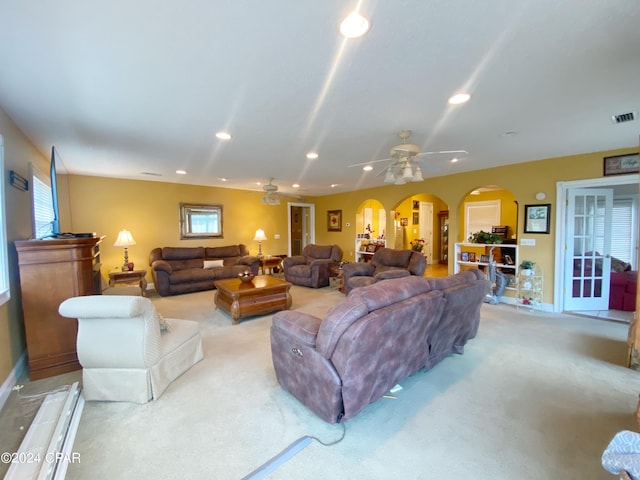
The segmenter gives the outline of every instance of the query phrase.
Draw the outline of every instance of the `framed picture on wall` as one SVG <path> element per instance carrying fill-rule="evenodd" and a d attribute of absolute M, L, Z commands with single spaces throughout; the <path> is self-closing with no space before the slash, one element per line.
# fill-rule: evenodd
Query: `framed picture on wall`
<path fill-rule="evenodd" d="M 328 231 L 341 232 L 342 230 L 342 220 L 341 218 L 342 214 L 342 210 L 331 210 L 327 212 L 328 227 Z"/>
<path fill-rule="evenodd" d="M 604 157 L 603 174 L 604 176 L 625 174 L 634 173 L 638 173 L 640 170 L 640 154 L 636 153 L 632 154 Z"/>
<path fill-rule="evenodd" d="M 400 221 L 400 225 L 403 226 L 408 226 L 408 218 L 401 218 Z"/>
<path fill-rule="evenodd" d="M 550 234 L 550 214 L 551 204 L 540 204 L 538 205 L 525 205 L 525 218 L 524 233 L 529 233 Z"/>
<path fill-rule="evenodd" d="M 419 206 L 420 202 L 417 200 L 413 200 L 412 203 L 412 209 L 415 210 L 419 210 Z"/>
<path fill-rule="evenodd" d="M 412 215 L 412 221 L 413 225 L 418 225 L 419 223 L 419 212 L 413 212 Z"/>

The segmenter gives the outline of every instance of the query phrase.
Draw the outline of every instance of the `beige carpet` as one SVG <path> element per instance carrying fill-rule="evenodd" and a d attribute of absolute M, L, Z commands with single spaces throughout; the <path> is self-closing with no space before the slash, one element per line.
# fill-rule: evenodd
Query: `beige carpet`
<path fill-rule="evenodd" d="M 613 435 L 621 429 L 636 429 L 634 411 L 640 390 L 639 373 L 623 367 L 627 325 L 576 316 L 524 313 L 506 305 L 484 305 L 479 335 L 467 345 L 465 355 L 449 357 L 429 372 L 420 372 L 405 380 L 395 399 L 380 399 L 346 424 L 346 438 L 336 445 L 328 448 L 314 442 L 270 475 L 269 479 L 511 479 L 614 479 L 600 467 L 600 455 Z M 329 442 L 340 437 L 341 427 L 324 423 L 277 385 L 270 359 L 269 332 L 271 316 L 252 318 L 233 326 L 228 316 L 213 308 L 213 291 L 165 298 L 151 298 L 164 316 L 199 320 L 204 342 L 205 359 L 172 384 L 159 400 L 145 405 L 87 402 L 73 449 L 81 454 L 81 463 L 69 466 L 68 479 L 240 479 L 304 435 L 313 435 Z M 318 290 L 292 287 L 293 308 L 321 316 L 344 296 L 329 288 Z"/>

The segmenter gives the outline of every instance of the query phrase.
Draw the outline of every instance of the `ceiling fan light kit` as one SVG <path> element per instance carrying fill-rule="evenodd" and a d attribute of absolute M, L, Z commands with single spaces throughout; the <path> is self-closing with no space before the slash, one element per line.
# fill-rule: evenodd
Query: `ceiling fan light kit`
<path fill-rule="evenodd" d="M 424 181 L 423 172 L 419 164 L 418 157 L 437 154 L 467 154 L 468 152 L 464 150 L 449 150 L 421 152 L 418 145 L 406 142 L 412 134 L 412 130 L 401 130 L 397 135 L 404 143 L 392 147 L 390 151 L 390 158 L 376 160 L 369 162 L 350 165 L 352 167 L 364 165 L 363 170 L 368 171 L 374 169 L 370 164 L 384 161 L 391 162 L 386 169 L 376 175 L 385 174 L 384 183 L 399 185 L 405 184 L 407 181 L 416 182 Z"/>

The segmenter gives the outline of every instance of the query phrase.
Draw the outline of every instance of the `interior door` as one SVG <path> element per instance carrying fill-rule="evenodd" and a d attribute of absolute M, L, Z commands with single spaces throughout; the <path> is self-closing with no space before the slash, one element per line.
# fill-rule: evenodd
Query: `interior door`
<path fill-rule="evenodd" d="M 611 262 L 610 254 L 611 240 L 611 215 L 613 203 L 613 189 L 576 188 L 568 191 L 567 224 L 567 244 L 565 248 L 565 261 L 564 306 L 565 310 L 608 310 Z"/>
<path fill-rule="evenodd" d="M 303 203 L 289 203 L 288 214 L 289 237 L 288 246 L 288 256 L 300 255 L 305 246 L 315 242 L 315 231 L 314 227 L 315 219 L 315 205 Z"/>
<path fill-rule="evenodd" d="M 419 207 L 419 221 L 420 225 L 419 229 L 420 233 L 420 238 L 424 239 L 426 243 L 423 252 L 422 252 L 426 259 L 429 266 L 433 263 L 433 204 L 429 202 L 420 202 Z"/>
<path fill-rule="evenodd" d="M 303 207 L 297 206 L 291 206 L 290 216 L 291 218 L 291 227 L 290 232 L 291 246 L 290 245 L 291 255 L 300 255 L 304 246 L 303 241 L 304 211 Z"/>

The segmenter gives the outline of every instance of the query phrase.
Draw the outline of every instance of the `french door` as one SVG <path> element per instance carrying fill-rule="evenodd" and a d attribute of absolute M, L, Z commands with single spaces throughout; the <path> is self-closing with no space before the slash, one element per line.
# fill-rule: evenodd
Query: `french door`
<path fill-rule="evenodd" d="M 568 190 L 567 221 L 567 243 L 565 247 L 565 263 L 564 306 L 565 310 L 607 310 L 610 290 L 611 251 L 611 215 L 613 203 L 613 189 L 577 188 Z"/>

